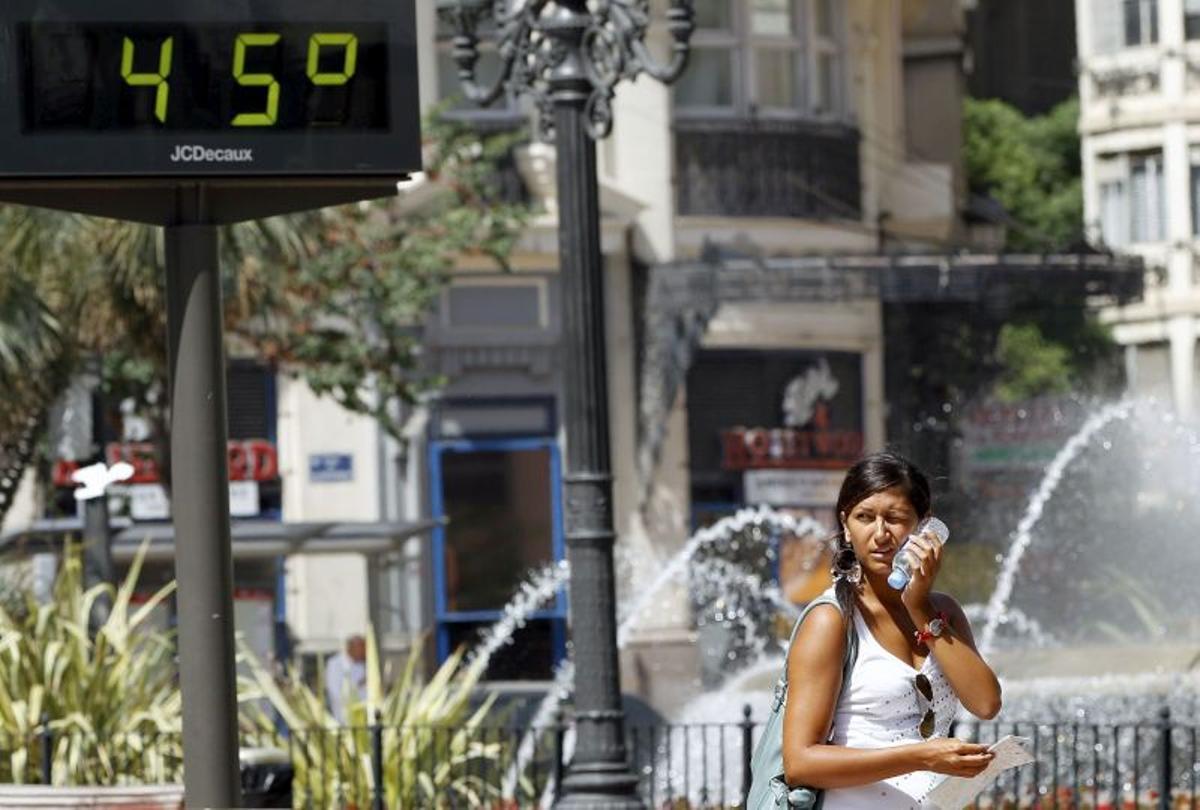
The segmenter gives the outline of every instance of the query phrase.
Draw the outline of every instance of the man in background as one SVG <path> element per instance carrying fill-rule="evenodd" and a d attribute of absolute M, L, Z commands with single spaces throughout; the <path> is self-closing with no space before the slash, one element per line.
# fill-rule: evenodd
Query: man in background
<path fill-rule="evenodd" d="M 347 719 L 346 713 L 347 705 L 352 699 L 364 700 L 366 695 L 366 649 L 365 638 L 361 635 L 355 634 L 347 638 L 344 650 L 332 655 L 326 662 L 324 676 L 326 696 L 331 712 L 338 722 L 345 723 Z"/>

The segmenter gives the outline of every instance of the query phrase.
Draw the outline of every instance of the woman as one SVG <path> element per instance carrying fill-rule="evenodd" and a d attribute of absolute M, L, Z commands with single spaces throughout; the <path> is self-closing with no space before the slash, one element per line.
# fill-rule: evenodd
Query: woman
<path fill-rule="evenodd" d="M 951 596 L 931 591 L 944 553 L 936 536 L 929 533 L 912 541 L 916 570 L 904 591 L 893 590 L 886 582 L 895 552 L 931 510 L 929 481 L 913 464 L 887 451 L 866 457 L 846 473 L 835 510 L 841 527 L 834 569 L 838 607 L 824 604 L 813 609 L 798 631 L 787 661 L 789 689 L 783 724 L 783 769 L 788 785 L 825 788 L 824 810 L 894 810 L 923 807 L 924 795 L 946 775 L 972 777 L 986 768 L 992 757 L 985 746 L 946 738 L 960 705 L 984 720 L 996 716 L 1002 703 L 998 680 L 977 651 L 964 611 Z M 841 684 L 846 635 L 844 620 L 855 622 L 859 653 L 847 684 Z"/>

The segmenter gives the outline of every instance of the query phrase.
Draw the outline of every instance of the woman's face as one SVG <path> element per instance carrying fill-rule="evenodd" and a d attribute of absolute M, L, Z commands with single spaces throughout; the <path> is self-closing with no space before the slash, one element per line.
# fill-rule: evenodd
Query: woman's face
<path fill-rule="evenodd" d="M 907 495 L 897 487 L 872 494 L 854 505 L 848 513 L 842 513 L 843 524 L 856 555 L 866 571 L 886 576 L 890 569 L 892 558 L 899 547 L 917 526 L 919 518 Z"/>

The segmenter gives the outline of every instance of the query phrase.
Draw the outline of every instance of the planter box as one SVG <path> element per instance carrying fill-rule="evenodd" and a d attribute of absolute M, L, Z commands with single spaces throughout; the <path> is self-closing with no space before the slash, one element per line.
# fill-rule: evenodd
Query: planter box
<path fill-rule="evenodd" d="M 54 808 L 60 810 L 74 810 L 78 808 L 121 808 L 125 810 L 183 810 L 184 789 L 182 785 L 164 785 L 113 787 L 49 787 L 37 785 L 0 785 L 0 808 Z"/>

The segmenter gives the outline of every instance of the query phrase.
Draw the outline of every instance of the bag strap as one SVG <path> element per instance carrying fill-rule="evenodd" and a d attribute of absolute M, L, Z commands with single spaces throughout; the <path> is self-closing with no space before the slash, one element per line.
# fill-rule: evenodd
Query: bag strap
<path fill-rule="evenodd" d="M 804 620 L 813 609 L 824 604 L 832 604 L 841 613 L 841 606 L 835 596 L 825 593 L 808 603 L 793 626 L 787 647 L 782 675 L 776 684 L 773 706 L 773 711 L 778 711 L 786 701 L 788 683 L 787 660 L 790 656 L 792 646 L 799 629 Z M 857 657 L 858 647 L 858 636 L 853 616 L 844 616 L 846 628 L 846 644 L 844 653 L 841 682 L 835 704 L 840 700 L 841 693 L 850 678 Z"/>

